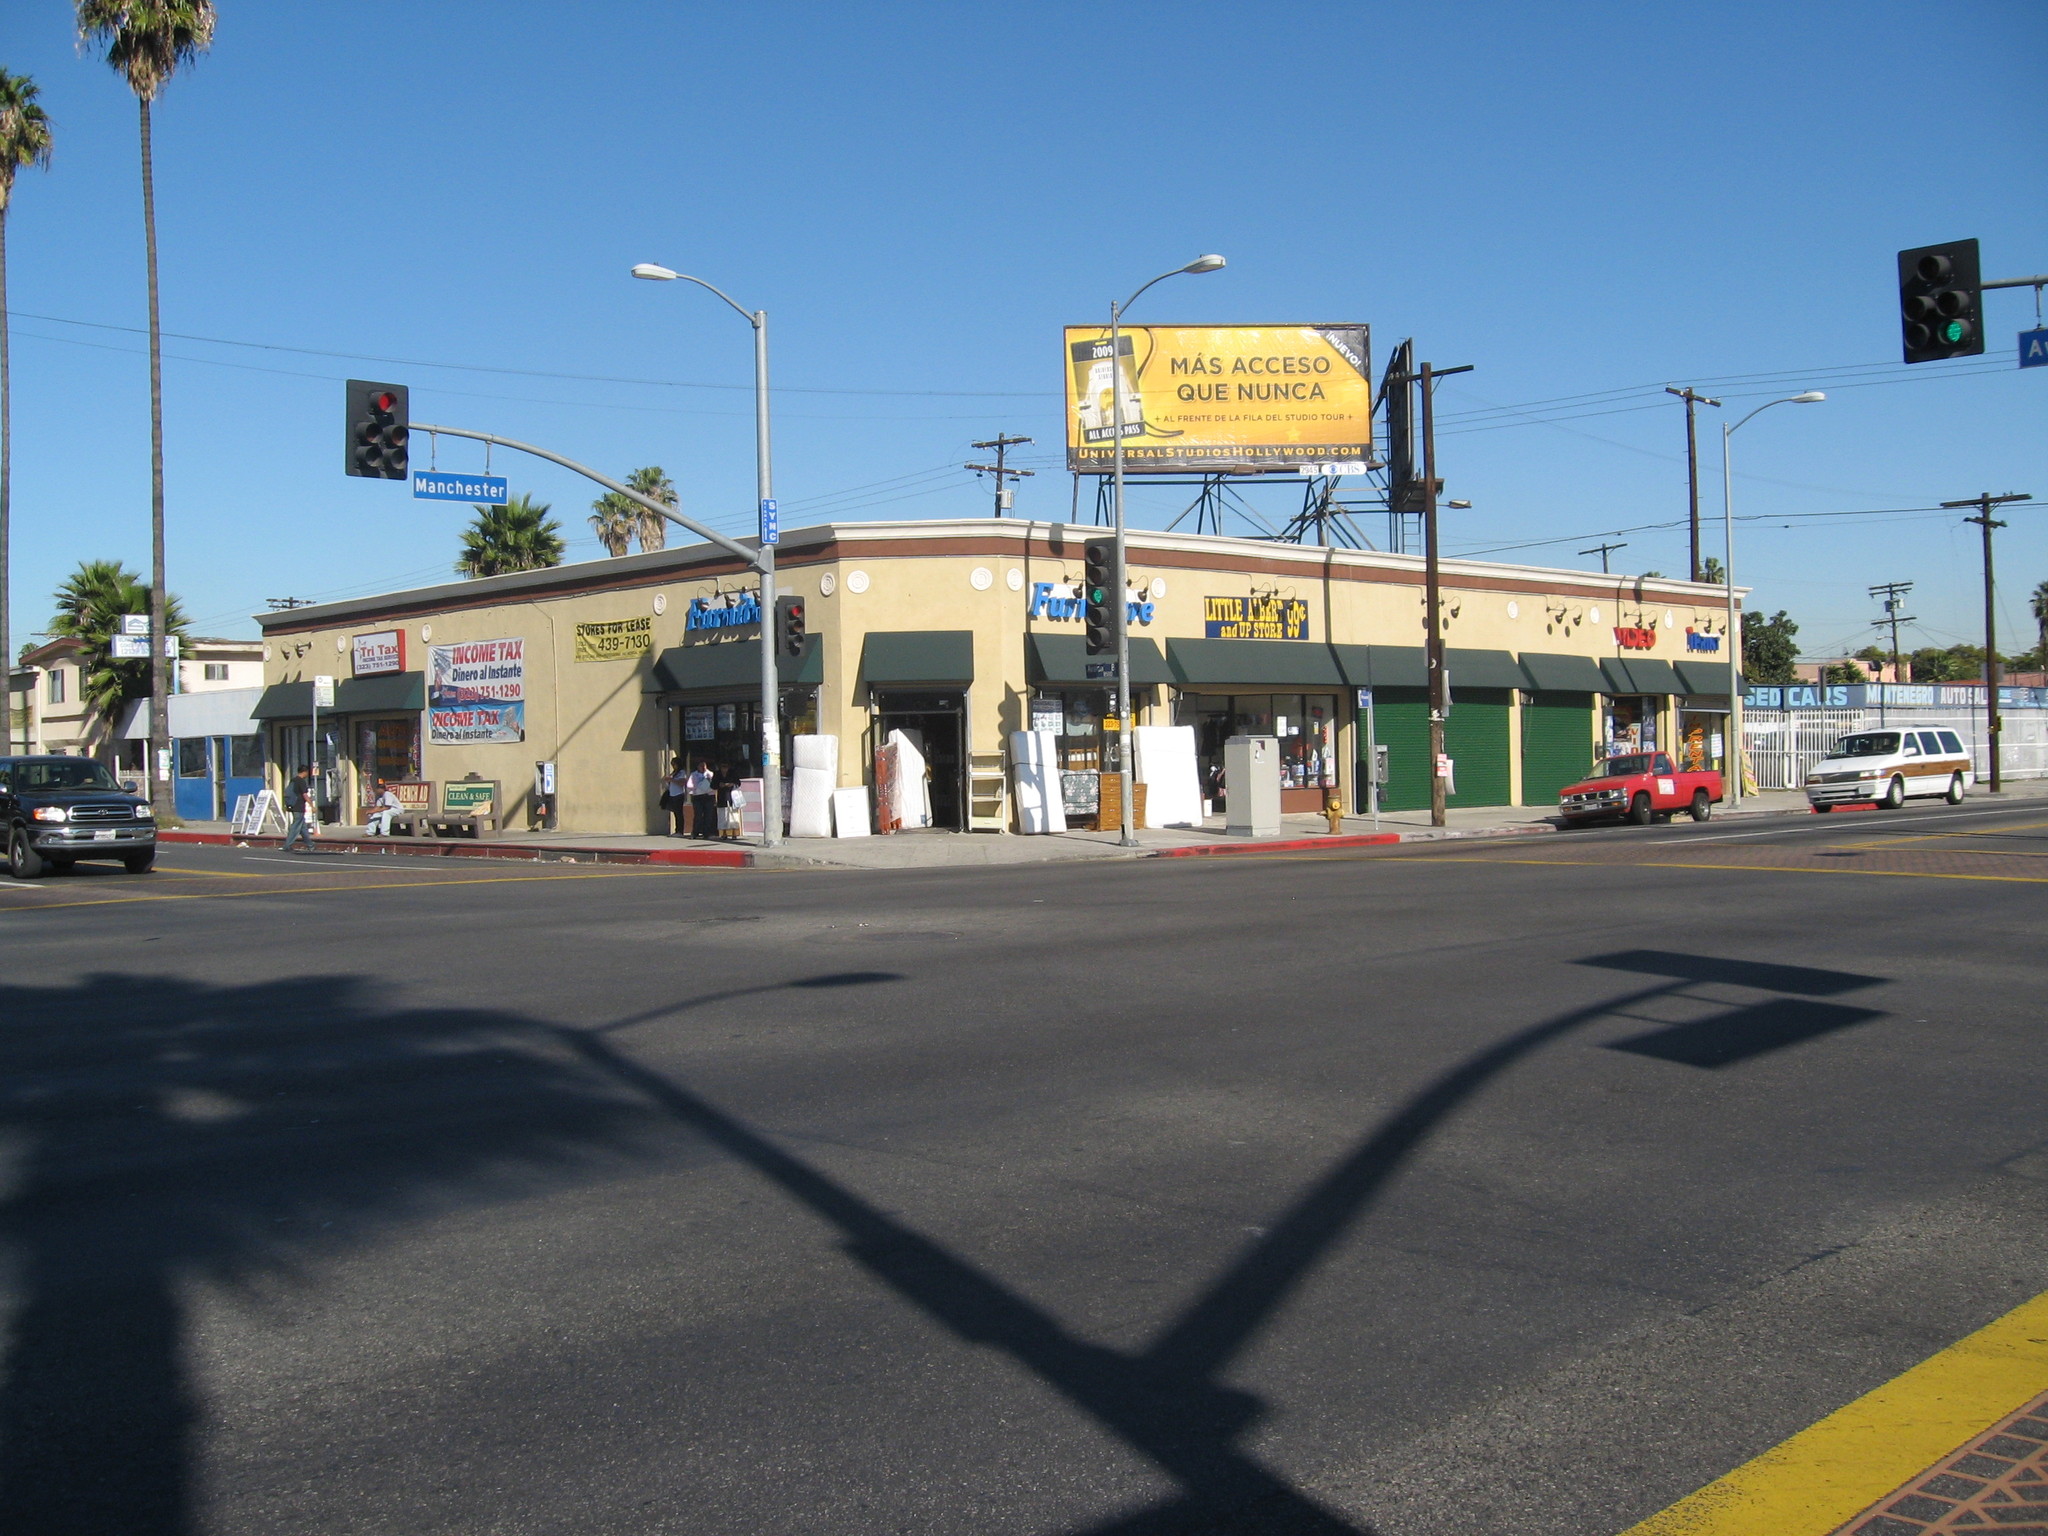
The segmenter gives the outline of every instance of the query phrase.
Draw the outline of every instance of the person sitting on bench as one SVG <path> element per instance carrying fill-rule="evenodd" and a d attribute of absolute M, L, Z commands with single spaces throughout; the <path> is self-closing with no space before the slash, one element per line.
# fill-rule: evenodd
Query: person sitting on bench
<path fill-rule="evenodd" d="M 373 836 L 390 836 L 393 819 L 404 810 L 404 805 L 387 781 L 380 780 L 377 785 L 380 791 L 366 824 L 366 830 Z"/>

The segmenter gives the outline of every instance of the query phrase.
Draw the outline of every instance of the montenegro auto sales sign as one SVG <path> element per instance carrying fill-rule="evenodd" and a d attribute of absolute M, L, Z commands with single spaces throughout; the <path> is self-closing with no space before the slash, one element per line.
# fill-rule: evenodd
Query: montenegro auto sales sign
<path fill-rule="evenodd" d="M 1121 390 L 1124 456 L 1126 473 L 1251 469 L 1321 473 L 1363 472 L 1372 448 L 1369 327 L 1362 323 L 1273 326 L 1122 328 L 1113 347 L 1106 327 L 1070 327 L 1065 331 L 1068 459 L 1070 471 L 1101 473 L 1112 468 L 1117 431 L 1117 395 Z"/>
<path fill-rule="evenodd" d="M 510 638 L 429 647 L 428 696 L 429 742 L 439 744 L 490 742 L 516 743 L 524 740 L 523 638 Z"/>

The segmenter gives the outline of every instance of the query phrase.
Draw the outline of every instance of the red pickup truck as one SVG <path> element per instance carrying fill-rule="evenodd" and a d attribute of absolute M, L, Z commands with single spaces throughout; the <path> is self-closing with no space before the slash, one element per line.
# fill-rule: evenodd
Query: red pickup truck
<path fill-rule="evenodd" d="M 1722 774 L 1713 770 L 1677 770 L 1667 753 L 1635 753 L 1609 757 L 1589 778 L 1562 789 L 1559 802 L 1560 816 L 1568 826 L 1600 819 L 1624 819 L 1638 826 L 1671 819 L 1672 814 L 1685 810 L 1695 821 L 1706 821 L 1723 795 Z"/>

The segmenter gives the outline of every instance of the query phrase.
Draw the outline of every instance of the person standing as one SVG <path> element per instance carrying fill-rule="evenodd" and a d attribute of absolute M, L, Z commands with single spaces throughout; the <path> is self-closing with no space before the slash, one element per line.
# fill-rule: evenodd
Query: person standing
<path fill-rule="evenodd" d="M 293 853 L 295 844 L 303 842 L 307 853 L 313 852 L 312 819 L 313 795 L 309 768 L 301 766 L 285 790 L 284 803 L 291 818 L 282 852 Z"/>
<path fill-rule="evenodd" d="M 687 770 L 683 757 L 677 756 L 672 759 L 672 767 L 661 797 L 661 805 L 673 819 L 673 836 L 682 837 L 688 836 L 691 830 L 690 822 L 691 812 Z"/>
<path fill-rule="evenodd" d="M 717 782 L 707 761 L 700 759 L 696 767 L 688 776 L 686 785 L 692 808 L 694 837 L 714 840 L 718 838 L 717 795 Z"/>

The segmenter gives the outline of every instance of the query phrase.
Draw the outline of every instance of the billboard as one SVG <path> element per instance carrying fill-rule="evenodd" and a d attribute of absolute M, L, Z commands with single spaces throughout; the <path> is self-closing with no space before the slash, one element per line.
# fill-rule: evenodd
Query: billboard
<path fill-rule="evenodd" d="M 524 740 L 523 638 L 431 646 L 427 698 L 431 744 L 491 742 L 515 743 Z"/>
<path fill-rule="evenodd" d="M 1114 359 L 1107 327 L 1068 327 L 1065 332 L 1068 462 L 1073 472 L 1107 473 L 1113 465 L 1118 393 L 1122 393 L 1124 463 L 1127 473 L 1186 473 L 1250 469 L 1331 473 L 1362 472 L 1372 448 L 1369 327 L 1363 323 L 1259 326 L 1140 326 L 1120 330 Z"/>

